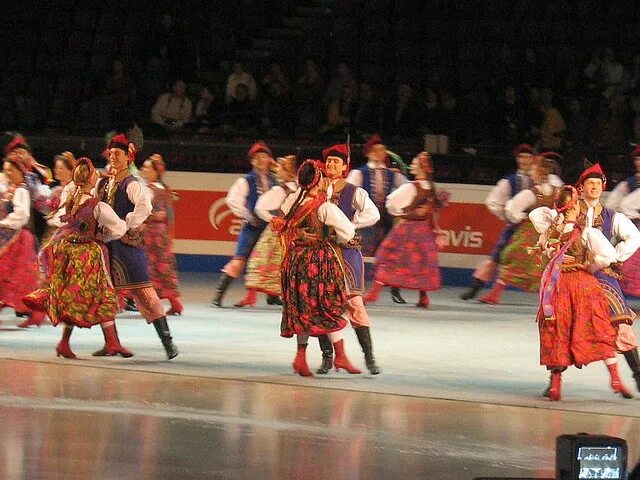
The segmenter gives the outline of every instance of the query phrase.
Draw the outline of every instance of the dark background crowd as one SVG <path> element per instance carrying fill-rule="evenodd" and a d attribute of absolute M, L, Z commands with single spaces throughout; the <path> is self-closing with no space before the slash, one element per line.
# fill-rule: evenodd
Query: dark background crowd
<path fill-rule="evenodd" d="M 386 142 L 401 151 L 413 152 L 424 147 L 425 135 L 430 135 L 441 157 L 440 178 L 455 180 L 470 177 L 479 183 L 491 183 L 500 172 L 492 170 L 493 160 L 474 162 L 474 158 L 505 158 L 514 145 L 524 142 L 563 154 L 563 167 L 572 168 L 586 158 L 612 168 L 613 179 L 625 176 L 630 165 L 625 156 L 640 139 L 640 88 L 639 7 L 632 2 L 613 0 L 540 1 L 512 0 L 237 0 L 186 1 L 182 2 L 111 0 L 101 2 L 65 1 L 16 3 L 5 9 L 0 54 L 0 127 L 44 139 L 62 135 L 100 139 L 108 132 L 139 128 L 147 140 L 246 147 L 258 137 L 292 152 L 295 145 L 320 146 L 349 138 L 354 145 L 362 144 L 371 133 L 381 133 Z M 208 164 L 192 155 L 176 167 L 207 170 Z"/>

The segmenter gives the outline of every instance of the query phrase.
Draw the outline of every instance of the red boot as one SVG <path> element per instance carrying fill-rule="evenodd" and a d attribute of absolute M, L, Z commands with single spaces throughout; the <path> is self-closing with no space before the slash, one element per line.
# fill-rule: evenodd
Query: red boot
<path fill-rule="evenodd" d="M 39 327 L 44 322 L 45 316 L 45 312 L 34 311 L 30 311 L 27 320 L 24 321 L 17 325 L 20 328 L 28 328 L 31 326 L 35 326 Z"/>
<path fill-rule="evenodd" d="M 76 355 L 71 350 L 69 342 L 71 334 L 73 330 L 73 326 L 64 323 L 63 330 L 63 335 L 61 340 L 56 347 L 56 353 L 59 358 L 61 356 L 68 359 L 76 359 Z"/>
<path fill-rule="evenodd" d="M 551 375 L 550 381 L 550 385 L 548 391 L 548 396 L 551 401 L 557 401 L 561 400 L 561 371 L 552 370 Z"/>
<path fill-rule="evenodd" d="M 358 374 L 362 373 L 362 371 L 353 366 L 350 361 L 346 356 L 344 349 L 344 340 L 342 339 L 332 344 L 335 352 L 334 365 L 337 372 L 341 368 L 345 369 L 348 373 L 353 374 Z"/>
<path fill-rule="evenodd" d="M 257 298 L 257 291 L 254 289 L 247 289 L 247 292 L 244 298 L 234 304 L 234 307 L 236 307 L 240 308 L 246 306 L 254 306 L 256 302 Z"/>
<path fill-rule="evenodd" d="M 166 313 L 167 316 L 171 315 L 175 315 L 179 316 L 181 315 L 183 310 L 183 306 L 178 298 L 179 297 L 170 297 L 168 300 L 170 301 L 171 307 Z"/>
<path fill-rule="evenodd" d="M 298 373 L 301 376 L 309 377 L 314 375 L 309 369 L 306 359 L 306 350 L 308 343 L 303 344 L 297 344 L 297 352 L 296 356 L 292 365 L 294 372 Z"/>
<path fill-rule="evenodd" d="M 499 304 L 502 293 L 505 287 L 504 283 L 496 282 L 490 292 L 479 299 L 480 302 L 490 304 Z"/>
<path fill-rule="evenodd" d="M 427 291 L 420 291 L 420 296 L 419 301 L 416 306 L 419 308 L 428 308 L 430 303 L 430 300 L 426 292 Z"/>
<path fill-rule="evenodd" d="M 374 303 L 378 300 L 379 294 L 383 285 L 383 284 L 376 281 L 374 281 L 371 288 L 363 299 L 364 303 Z"/>
<path fill-rule="evenodd" d="M 94 356 L 111 356 L 120 355 L 125 358 L 132 357 L 134 354 L 120 344 L 115 324 L 112 320 L 111 322 L 104 322 L 108 325 L 102 324 L 101 325 L 105 339 L 105 345 L 102 349 L 97 351 L 92 354 Z"/>
<path fill-rule="evenodd" d="M 609 371 L 611 379 L 610 385 L 614 392 L 619 393 L 625 398 L 630 399 L 635 397 L 622 382 L 618 374 L 617 363 L 613 364 L 608 364 L 607 367 Z"/>

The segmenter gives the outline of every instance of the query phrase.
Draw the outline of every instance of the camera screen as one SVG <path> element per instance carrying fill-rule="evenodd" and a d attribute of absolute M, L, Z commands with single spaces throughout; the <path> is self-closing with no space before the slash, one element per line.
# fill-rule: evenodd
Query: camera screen
<path fill-rule="evenodd" d="M 623 458 L 620 447 L 606 446 L 597 447 L 579 447 L 577 458 L 579 462 L 579 470 L 578 479 L 621 479 L 624 471 Z"/>

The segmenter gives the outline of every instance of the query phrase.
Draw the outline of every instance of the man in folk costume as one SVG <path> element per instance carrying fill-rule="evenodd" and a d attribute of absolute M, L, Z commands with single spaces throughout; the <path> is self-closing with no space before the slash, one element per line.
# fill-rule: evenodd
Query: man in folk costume
<path fill-rule="evenodd" d="M 337 205 L 340 209 L 354 225 L 356 229 L 356 234 L 354 238 L 342 246 L 342 252 L 345 262 L 345 268 L 347 272 L 347 284 L 349 295 L 347 310 L 348 317 L 354 329 L 365 356 L 366 365 L 371 374 L 379 374 L 380 370 L 375 361 L 370 330 L 370 320 L 365 308 L 362 296 L 364 287 L 364 264 L 358 230 L 376 224 L 380 218 L 379 210 L 369 197 L 368 193 L 364 189 L 347 182 L 345 178 L 348 172 L 350 163 L 350 155 L 349 146 L 345 144 L 337 144 L 322 151 L 325 167 L 327 180 L 326 184 L 327 200 Z M 323 363 L 316 373 L 325 374 L 331 369 L 333 353 L 332 344 L 326 336 L 320 336 L 319 341 L 323 355 Z"/>
<path fill-rule="evenodd" d="M 628 195 L 634 192 L 638 189 L 638 183 L 640 179 L 640 145 L 635 147 L 629 155 L 629 156 L 633 162 L 635 173 L 617 184 L 607 197 L 606 207 L 612 210 L 619 211 L 623 211 L 619 208 L 622 200 Z"/>
<path fill-rule="evenodd" d="M 601 194 L 606 188 L 606 177 L 600 165 L 597 163 L 586 168 L 579 178 L 576 185 L 580 191 L 581 197 L 578 202 L 580 210 L 577 217 L 577 223 L 584 227 L 594 227 L 602 231 L 605 237 L 615 246 L 617 257 L 613 268 L 607 268 L 596 271 L 595 275 L 604 288 L 611 311 L 611 321 L 617 328 L 616 348 L 618 352 L 623 354 L 632 372 L 640 391 L 640 358 L 638 352 L 638 342 L 632 324 L 636 317 L 635 313 L 630 307 L 620 287 L 618 270 L 620 263 L 624 262 L 632 256 L 640 246 L 640 232 L 630 219 L 623 214 L 605 207 L 600 202 Z"/>
<path fill-rule="evenodd" d="M 53 181 L 53 176 L 51 170 L 47 167 L 37 162 L 32 155 L 32 150 L 23 135 L 18 134 L 5 146 L 5 157 L 15 160 L 24 166 L 25 174 L 25 181 L 30 192 L 32 206 L 31 211 L 32 215 L 31 224 L 32 231 L 40 244 L 47 226 L 44 212 L 39 211 L 38 204 L 45 204 L 41 201 L 46 199 L 50 196 L 51 192 L 49 188 Z"/>
<path fill-rule="evenodd" d="M 135 147 L 124 134 L 118 134 L 112 138 L 108 145 L 110 168 L 108 177 L 102 177 L 96 187 L 97 197 L 111 206 L 119 217 L 126 221 L 128 230 L 120 239 L 108 242 L 112 280 L 116 290 L 127 290 L 129 295 L 134 299 L 139 310 L 148 323 L 153 324 L 169 359 L 176 357 L 179 352 L 172 339 L 163 306 L 154 288 L 149 275 L 144 243 L 140 229 L 144 222 L 152 212 L 151 198 L 147 189 L 130 171 L 130 164 L 135 160 Z M 102 349 L 94 352 L 93 356 L 105 356 L 119 354 L 126 357 L 132 354 L 124 349 L 116 351 L 111 350 L 106 346 Z"/>
<path fill-rule="evenodd" d="M 385 207 L 387 196 L 394 190 L 408 181 L 404 175 L 387 166 L 388 155 L 387 148 L 378 134 L 373 134 L 362 148 L 368 163 L 348 173 L 346 181 L 364 189 L 373 201 L 379 212 L 380 220 L 377 224 L 361 230 L 362 256 L 373 257 L 379 245 L 393 227 L 394 220 Z M 392 300 L 397 303 L 405 303 L 398 288 L 391 288 Z"/>
<path fill-rule="evenodd" d="M 239 277 L 244 271 L 249 256 L 265 227 L 267 223 L 256 215 L 254 211 L 255 205 L 260 195 L 271 189 L 275 183 L 270 171 L 270 166 L 274 159 L 271 150 L 266 143 L 259 141 L 252 145 L 248 152 L 248 156 L 252 165 L 252 169 L 249 173 L 235 181 L 229 190 L 226 197 L 226 203 L 233 214 L 245 221 L 238 239 L 235 254 L 222 270 L 222 274 L 212 300 L 214 306 L 221 307 L 224 294 L 235 278 Z"/>

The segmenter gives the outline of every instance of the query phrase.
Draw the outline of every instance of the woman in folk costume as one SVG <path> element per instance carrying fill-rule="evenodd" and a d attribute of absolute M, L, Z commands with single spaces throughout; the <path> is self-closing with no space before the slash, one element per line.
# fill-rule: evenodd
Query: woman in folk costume
<path fill-rule="evenodd" d="M 50 264 L 43 265 L 45 276 L 41 287 L 22 298 L 26 305 L 35 310 L 46 312 L 54 326 L 64 323 L 63 336 L 56 348 L 57 355 L 67 358 L 77 358 L 70 347 L 69 341 L 74 327 L 89 328 L 99 323 L 105 333 L 108 350 L 130 356 L 129 352 L 120 345 L 115 327 L 114 319 L 118 309 L 116 294 L 109 271 L 108 254 L 105 242 L 122 236 L 127 230 L 126 222 L 118 217 L 112 208 L 91 193 L 98 179 L 98 175 L 90 159 L 84 157 L 79 159 L 73 173 L 74 188 L 63 205 L 65 214 L 59 219 L 64 223 L 55 232 L 44 249 L 51 252 L 43 258 L 52 260 Z"/>
<path fill-rule="evenodd" d="M 480 298 L 480 302 L 491 304 L 499 304 L 502 292 L 506 286 L 512 286 L 527 292 L 535 292 L 539 290 L 541 275 L 545 265 L 529 254 L 527 249 L 536 245 L 539 236 L 528 217 L 528 212 L 537 207 L 552 205 L 557 189 L 549 181 L 549 176 L 559 170 L 557 162 L 541 154 L 534 161 L 530 168 L 529 173 L 533 186 L 518 193 L 505 204 L 505 217 L 510 223 L 518 225 L 510 239 L 500 254 L 497 277 L 490 292 L 484 296 Z"/>
<path fill-rule="evenodd" d="M 297 336 L 297 352 L 293 365 L 293 370 L 302 376 L 313 376 L 306 361 L 306 350 L 309 336 L 327 335 L 336 353 L 334 364 L 336 370 L 342 368 L 353 374 L 362 373 L 351 364 L 344 351 L 343 331 L 347 321 L 344 315 L 347 307 L 348 293 L 340 250 L 336 243 L 347 243 L 355 234 L 354 226 L 336 205 L 326 201 L 326 196 L 318 186 L 322 177 L 320 162 L 307 159 L 299 169 L 298 182 L 300 189 L 295 201 L 283 216 L 272 219 L 272 227 L 279 233 L 283 247 L 282 277 L 283 309 L 281 325 L 281 337 Z"/>
<path fill-rule="evenodd" d="M 630 155 L 634 161 L 634 165 L 637 173 L 618 184 L 611 193 L 607 200 L 607 207 L 620 212 L 627 216 L 639 229 L 640 227 L 640 189 L 638 189 L 638 180 L 640 180 L 640 145 L 634 149 Z M 620 272 L 622 276 L 619 281 L 622 290 L 625 295 L 639 297 L 640 295 L 640 250 L 636 250 L 634 254 L 620 266 Z"/>
<path fill-rule="evenodd" d="M 544 253 L 551 258 L 543 273 L 540 289 L 540 304 L 537 316 L 540 340 L 540 363 L 551 371 L 551 381 L 547 396 L 554 401 L 561 399 L 561 373 L 572 364 L 579 368 L 592 362 L 604 360 L 610 374 L 610 385 L 613 391 L 631 399 L 632 395 L 619 378 L 615 346 L 617 333 L 613 324 L 605 291 L 600 281 L 592 273 L 616 261 L 617 251 L 598 228 L 580 226 L 577 220 L 580 211 L 575 188 L 571 186 L 564 186 L 552 208 L 541 207 L 530 212 L 529 217 L 540 236 L 539 243 Z"/>
<path fill-rule="evenodd" d="M 179 299 L 180 295 L 176 260 L 173 250 L 172 243 L 174 236 L 174 210 L 173 206 L 174 194 L 163 180 L 166 169 L 166 165 L 161 155 L 156 153 L 151 155 L 143 164 L 141 173 L 151 193 L 152 212 L 145 222 L 145 227 L 143 233 L 149 271 L 153 285 L 160 299 L 168 299 L 171 306 L 166 315 L 182 315 L 183 307 Z"/>
<path fill-rule="evenodd" d="M 58 208 L 64 204 L 68 195 L 69 191 L 73 191 L 74 185 L 72 179 L 76 161 L 75 155 L 68 151 L 64 151 L 54 157 L 54 164 L 53 175 L 58 184 L 51 188 L 51 195 L 45 199 L 43 206 L 37 199 L 35 208 L 43 213 L 47 214 L 46 219 L 47 227 L 43 236 L 41 248 L 46 244 L 56 230 L 61 225 L 58 212 L 64 212 Z"/>
<path fill-rule="evenodd" d="M 446 206 L 450 193 L 437 191 L 432 178 L 433 170 L 430 153 L 423 151 L 413 159 L 410 169 L 416 181 L 402 185 L 387 197 L 386 208 L 391 215 L 402 219 L 385 238 L 376 252 L 376 271 L 373 286 L 365 299 L 366 303 L 376 301 L 382 286 L 419 290 L 420 298 L 417 307 L 428 308 L 429 302 L 427 291 L 439 290 L 441 281 L 438 259 L 436 235 L 438 235 L 437 220 L 440 209 Z"/>
<path fill-rule="evenodd" d="M 264 292 L 267 296 L 267 304 L 273 304 L 282 305 L 280 276 L 281 250 L 279 238 L 271 228 L 265 228 L 252 251 L 248 260 L 245 276 L 245 286 L 247 290 L 245 297 L 233 306 L 237 307 L 252 306 L 256 303 L 257 292 Z M 289 155 L 277 159 L 275 175 L 279 183 L 260 196 L 255 205 L 254 211 L 256 216 L 268 223 L 277 215 L 281 214 L 280 208 L 288 196 L 296 191 L 298 187 L 296 180 L 298 165 L 296 155 Z"/>
<path fill-rule="evenodd" d="M 28 312 L 28 318 L 17 326 L 26 328 L 32 325 L 40 325 L 44 319 L 44 313 L 33 311 L 23 304 L 22 297 L 38 287 L 37 246 L 35 237 L 29 229 L 29 223 L 31 207 L 31 199 L 29 191 L 25 183 L 25 172 L 23 164 L 13 159 L 4 159 L 3 170 L 8 182 L 7 190 L 2 194 L 0 205 L 0 308 L 7 307 L 15 308 L 16 313 Z"/>

